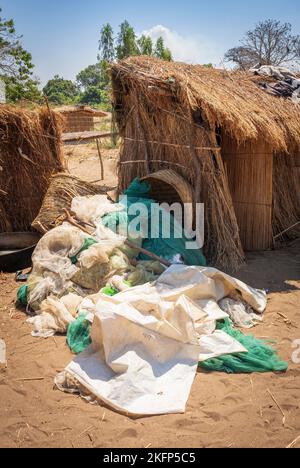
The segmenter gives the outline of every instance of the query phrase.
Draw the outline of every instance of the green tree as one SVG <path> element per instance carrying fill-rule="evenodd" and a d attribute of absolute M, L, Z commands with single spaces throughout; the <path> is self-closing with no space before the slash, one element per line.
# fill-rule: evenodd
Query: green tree
<path fill-rule="evenodd" d="M 7 100 L 10 102 L 16 102 L 21 99 L 40 99 L 40 94 L 38 88 L 38 81 L 31 78 L 34 66 L 33 67 L 31 54 L 24 49 L 20 41 L 22 36 L 18 36 L 15 29 L 14 21 L 11 19 L 8 20 L 0 16 L 0 76 L 6 84 L 7 88 L 6 90 Z M 0 7 L 0 13 L 3 11 Z"/>
<path fill-rule="evenodd" d="M 132 56 L 139 55 L 139 51 L 135 32 L 132 26 L 131 27 L 126 19 L 120 26 L 120 31 L 118 35 L 117 46 L 116 51 L 116 55 L 119 60 Z"/>
<path fill-rule="evenodd" d="M 111 105 L 109 97 L 109 93 L 105 90 L 100 88 L 97 86 L 90 86 L 80 95 L 79 102 L 79 103 L 87 105 L 96 107 L 100 107 L 106 111 L 110 111 L 111 109 Z"/>
<path fill-rule="evenodd" d="M 90 65 L 79 73 L 76 78 L 77 85 L 81 92 L 79 98 L 79 102 L 87 105 L 96 106 L 104 104 L 106 106 L 109 101 L 109 97 L 110 81 L 108 71 L 109 63 L 104 60 L 94 65 Z"/>
<path fill-rule="evenodd" d="M 75 102 L 79 94 L 77 86 L 70 80 L 66 80 L 58 75 L 55 75 L 53 79 L 49 80 L 45 87 L 43 88 L 43 92 L 50 102 L 54 104 L 70 104 Z"/>
<path fill-rule="evenodd" d="M 29 78 L 23 81 L 21 81 L 10 76 L 4 76 L 2 78 L 6 86 L 6 93 L 7 101 L 11 103 L 16 103 L 21 100 L 26 100 L 35 103 L 41 104 L 43 101 L 43 97 L 41 92 L 38 87 L 40 83 L 37 79 L 33 79 Z"/>
<path fill-rule="evenodd" d="M 138 39 L 137 43 L 138 42 L 139 51 L 141 55 L 149 55 L 149 56 L 153 55 L 153 45 L 152 38 L 149 36 L 143 35 Z"/>
<path fill-rule="evenodd" d="M 113 61 L 115 57 L 115 53 L 114 40 L 113 30 L 110 24 L 108 23 L 102 26 L 100 33 L 99 47 L 99 51 L 98 60 L 100 61 L 111 62 Z"/>
<path fill-rule="evenodd" d="M 172 61 L 172 54 L 170 50 L 171 49 L 166 48 L 165 46 L 163 37 L 159 37 L 157 40 L 155 50 L 154 55 L 159 58 L 166 61 Z"/>
<path fill-rule="evenodd" d="M 77 75 L 76 80 L 77 83 L 80 88 L 81 89 L 85 91 L 86 90 L 91 86 L 100 86 L 102 78 L 102 74 L 103 68 L 100 63 L 96 63 L 98 64 L 88 66 L 88 67 L 83 70 Z"/>

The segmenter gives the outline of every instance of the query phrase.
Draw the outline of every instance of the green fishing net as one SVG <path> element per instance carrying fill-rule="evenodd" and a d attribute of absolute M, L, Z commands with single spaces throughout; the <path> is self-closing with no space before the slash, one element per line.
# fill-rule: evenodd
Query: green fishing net
<path fill-rule="evenodd" d="M 19 289 L 17 295 L 17 301 L 20 305 L 25 306 L 29 305 L 28 304 L 27 296 L 28 292 L 28 286 L 26 285 L 22 285 Z"/>
<path fill-rule="evenodd" d="M 206 260 L 200 248 L 190 249 L 186 249 L 186 245 L 190 240 L 185 235 L 184 230 L 180 223 L 175 219 L 173 215 L 163 209 L 153 200 L 150 197 L 151 188 L 149 182 L 142 182 L 136 178 L 122 196 L 118 202 L 124 206 L 124 211 L 109 214 L 103 217 L 102 221 L 104 225 L 114 231 L 121 226 L 125 226 L 125 232 L 127 226 L 131 226 L 137 215 L 141 221 L 135 228 L 139 235 L 143 240 L 143 248 L 171 262 L 176 255 L 181 255 L 186 265 L 193 265 L 206 266 Z M 148 255 L 140 254 L 139 260 L 149 260 Z M 167 225 L 171 225 L 165 236 L 164 234 Z M 137 211 L 132 211 L 133 204 L 137 206 Z M 130 229 L 128 233 L 128 238 L 132 239 Z"/>
<path fill-rule="evenodd" d="M 240 353 L 223 356 L 205 361 L 200 363 L 200 367 L 206 370 L 230 373 L 250 373 L 257 372 L 261 373 L 266 372 L 285 372 L 288 367 L 287 363 L 281 360 L 275 350 L 265 342 L 249 335 L 245 335 L 240 331 L 234 328 L 230 320 L 218 321 L 217 329 L 224 331 L 242 344 L 248 351 L 248 353 Z M 91 324 L 86 318 L 86 314 L 80 314 L 76 321 L 69 325 L 67 336 L 67 341 L 70 348 L 75 354 L 81 353 L 91 344 L 90 331 Z M 105 293 L 113 296 L 114 290 L 107 288 Z"/>
<path fill-rule="evenodd" d="M 107 285 L 107 286 L 103 288 L 100 292 L 107 295 L 108 296 L 112 297 L 116 295 L 117 293 L 118 295 L 118 291 L 116 289 L 109 285 Z"/>
<path fill-rule="evenodd" d="M 97 242 L 95 239 L 91 238 L 85 238 L 84 241 L 83 245 L 80 250 L 75 256 L 71 257 L 71 260 L 73 264 L 76 264 L 78 260 L 79 255 L 84 251 L 88 250 L 92 245 L 97 244 Z"/>
<path fill-rule="evenodd" d="M 84 351 L 91 343 L 91 339 L 90 332 L 91 324 L 86 318 L 86 314 L 80 314 L 76 320 L 69 325 L 67 333 L 67 342 L 70 348 L 73 353 L 78 354 Z"/>
<path fill-rule="evenodd" d="M 67 333 L 67 342 L 72 352 L 76 354 L 79 354 L 84 351 L 92 342 L 90 334 L 91 325 L 90 321 L 86 320 L 86 314 L 79 314 L 76 320 L 69 325 Z M 119 292 L 112 287 L 108 285 L 100 291 L 109 296 L 114 296 Z"/>
<path fill-rule="evenodd" d="M 222 330 L 242 344 L 248 351 L 248 353 L 239 353 L 230 355 L 226 355 L 208 360 L 200 363 L 200 367 L 210 371 L 216 371 L 230 373 L 235 373 L 272 372 L 276 371 L 285 372 L 288 368 L 288 364 L 280 359 L 276 351 L 269 345 L 264 340 L 258 339 L 250 335 L 245 335 L 240 331 L 234 328 L 231 321 L 228 318 L 223 321 L 219 321 L 217 324 L 217 329 Z"/>

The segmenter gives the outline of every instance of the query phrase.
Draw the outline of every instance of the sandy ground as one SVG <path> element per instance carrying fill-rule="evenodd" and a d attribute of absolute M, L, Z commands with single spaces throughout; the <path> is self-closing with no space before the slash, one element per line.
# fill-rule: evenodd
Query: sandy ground
<path fill-rule="evenodd" d="M 275 339 L 281 357 L 289 362 L 289 371 L 285 374 L 274 374 L 230 375 L 200 371 L 196 376 L 185 414 L 136 419 L 130 419 L 107 408 L 88 404 L 78 397 L 53 390 L 53 379 L 73 358 L 67 346 L 65 337 L 58 336 L 44 340 L 31 337 L 25 314 L 15 309 L 15 297 L 19 285 L 15 283 L 14 275 L 0 274 L 0 337 L 6 341 L 8 367 L 0 369 L 0 447 L 171 447 L 186 447 L 285 447 L 300 435 L 300 364 L 292 363 L 293 341 L 300 338 L 300 242 L 285 250 L 251 254 L 246 265 L 236 276 L 256 287 L 265 288 L 270 292 L 268 306 L 263 323 L 254 328 L 254 336 Z M 100 174 L 95 150 L 89 147 L 84 150 L 87 158 L 80 162 L 82 155 L 73 155 L 69 161 L 70 171 L 89 180 L 98 180 Z M 106 164 L 106 183 L 115 183 L 116 150 L 104 150 Z M 276 400 L 277 405 L 270 395 L 269 390 Z M 285 426 L 281 410 L 285 416 Z M 300 447 L 300 439 L 296 446 Z"/>
<path fill-rule="evenodd" d="M 74 175 L 84 180 L 101 184 L 103 183 L 109 186 L 115 186 L 117 183 L 117 179 L 116 175 L 119 150 L 117 149 L 106 149 L 104 145 L 110 142 L 106 140 L 102 144 L 102 148 L 100 149 L 104 165 L 104 181 L 101 181 L 101 169 L 98 152 L 94 143 L 83 145 L 71 145 L 65 146 L 65 159 L 67 163 L 68 170 Z"/>

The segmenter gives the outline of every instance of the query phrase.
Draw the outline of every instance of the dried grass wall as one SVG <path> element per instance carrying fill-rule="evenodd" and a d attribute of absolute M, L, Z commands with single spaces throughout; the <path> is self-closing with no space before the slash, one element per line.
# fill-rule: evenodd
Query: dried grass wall
<path fill-rule="evenodd" d="M 291 149 L 291 154 L 281 153 L 274 154 L 274 169 L 273 186 L 274 206 L 272 223 L 273 225 L 273 236 L 279 241 L 284 241 L 294 239 L 300 236 L 300 153 L 297 148 Z"/>
<path fill-rule="evenodd" d="M 20 231 L 30 229 L 31 223 L 38 213 L 49 184 L 50 177 L 54 174 L 63 170 L 63 160 L 60 143 L 61 129 L 61 120 L 54 112 L 50 113 L 48 109 L 42 109 L 37 113 L 12 106 L 0 105 L 0 232 L 11 231 L 9 230 Z"/>
<path fill-rule="evenodd" d="M 118 76 L 113 76 L 114 84 L 114 96 L 117 122 L 123 140 L 119 168 L 119 178 L 120 190 L 126 188 L 135 177 L 142 177 L 159 170 L 169 168 L 175 170 L 190 183 L 194 190 L 194 203 L 205 203 L 205 242 L 204 251 L 210 263 L 219 267 L 234 270 L 241 264 L 244 256 L 239 236 L 238 227 L 222 159 L 220 151 L 217 144 L 215 132 L 210 130 L 208 124 L 202 120 L 202 116 L 197 113 L 192 113 L 188 102 L 184 105 L 178 96 L 178 100 L 166 91 L 148 86 L 140 86 L 135 82 L 121 82 Z"/>
<path fill-rule="evenodd" d="M 235 211 L 240 231 L 240 236 L 243 247 L 246 251 L 257 250 L 267 250 L 273 245 L 272 234 L 273 187 L 273 156 L 272 149 L 264 141 L 252 142 L 248 142 L 239 146 L 232 138 L 224 135 L 222 139 L 222 153 L 225 163 Z"/>
<path fill-rule="evenodd" d="M 299 106 L 286 99 L 274 97 L 262 90 L 259 85 L 261 78 L 245 72 L 232 72 L 173 62 L 165 62 L 149 57 L 132 57 L 124 61 L 113 64 L 111 69 L 113 84 L 114 102 L 120 134 L 125 139 L 120 162 L 119 181 L 122 189 L 128 185 L 134 177 L 144 175 L 160 169 L 172 169 L 177 171 L 194 187 L 194 201 L 203 201 L 206 206 L 206 237 L 205 252 L 212 264 L 222 267 L 237 267 L 243 256 L 237 219 L 238 217 L 243 243 L 248 249 L 267 248 L 273 244 L 275 236 L 299 221 L 300 198 L 299 187 L 299 163 L 292 160 L 299 159 L 300 137 L 300 119 Z M 228 175 L 220 151 L 221 131 L 228 134 L 232 140 L 224 155 L 227 159 Z M 259 141 L 261 137 L 272 146 L 272 151 Z M 243 142 L 252 142 L 253 147 L 241 149 Z M 295 228 L 282 237 L 287 238 L 295 235 Z M 233 153 L 238 159 L 233 163 Z M 245 154 L 251 154 L 252 162 Z M 234 207 L 229 184 L 234 198 Z"/>

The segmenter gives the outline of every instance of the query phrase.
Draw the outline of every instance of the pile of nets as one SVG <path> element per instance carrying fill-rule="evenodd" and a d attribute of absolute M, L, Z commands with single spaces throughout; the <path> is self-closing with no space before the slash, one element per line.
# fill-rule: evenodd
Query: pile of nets
<path fill-rule="evenodd" d="M 129 187 L 120 198 L 119 203 L 124 206 L 124 210 L 108 214 L 102 218 L 103 225 L 115 232 L 128 232 L 128 237 L 133 240 L 137 240 L 137 232 L 142 244 L 143 248 L 171 262 L 177 257 L 181 257 L 184 264 L 189 265 L 206 266 L 206 260 L 200 248 L 186 249 L 187 243 L 192 241 L 187 237 L 183 227 L 175 218 L 171 213 L 165 210 L 156 202 L 150 198 L 151 187 L 149 183 L 135 179 Z M 144 260 L 149 260 L 148 255 L 140 254 L 139 259 Z M 137 215 L 140 219 L 139 225 L 135 223 Z M 136 232 L 132 232 L 131 225 L 133 224 Z"/>
<path fill-rule="evenodd" d="M 217 329 L 223 331 L 241 343 L 248 351 L 248 353 L 240 353 L 221 356 L 217 358 L 210 359 L 199 364 L 201 368 L 210 371 L 222 372 L 231 374 L 246 373 L 285 372 L 288 368 L 288 364 L 280 359 L 275 349 L 262 340 L 258 339 L 253 336 L 244 334 L 233 327 L 232 322 L 228 319 L 217 322 Z M 82 352 L 91 344 L 90 333 L 90 329 L 91 325 L 84 314 L 79 316 L 77 320 L 69 326 L 67 340 L 70 348 L 76 355 Z"/>
<path fill-rule="evenodd" d="M 72 207 L 78 218 L 87 217 L 88 222 L 95 225 L 96 230 L 94 235 L 86 235 L 79 229 L 66 223 L 48 232 L 40 241 L 33 255 L 33 270 L 26 285 L 22 286 L 17 294 L 19 303 L 36 311 L 37 316 L 30 319 L 34 327 L 34 336 L 50 336 L 56 332 L 67 332 L 67 342 L 70 348 L 77 355 L 88 348 L 91 343 L 91 325 L 93 321 L 93 313 L 83 313 L 79 306 L 84 297 L 92 299 L 91 310 L 95 309 L 99 293 L 113 296 L 131 287 L 155 282 L 165 270 L 159 262 L 151 260 L 148 256 L 128 248 L 124 243 L 124 239 L 129 238 L 135 244 L 173 263 L 181 262 L 188 266 L 206 266 L 205 258 L 200 248 L 187 249 L 186 244 L 191 241 L 187 236 L 182 225 L 177 221 L 175 217 L 150 198 L 150 183 L 135 179 L 121 197 L 118 204 L 111 203 L 105 197 L 97 196 L 92 198 L 78 197 L 73 200 Z M 280 371 L 287 371 L 287 364 L 279 359 L 276 351 L 266 342 L 235 329 L 230 319 L 216 321 L 217 328 L 239 342 L 248 352 L 225 355 L 199 363 L 200 367 L 206 370 L 230 373 L 242 373 Z M 167 236 L 165 230 L 167 225 L 169 229 Z"/>

